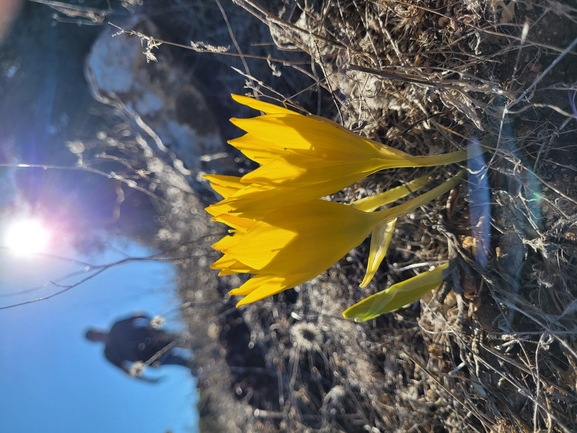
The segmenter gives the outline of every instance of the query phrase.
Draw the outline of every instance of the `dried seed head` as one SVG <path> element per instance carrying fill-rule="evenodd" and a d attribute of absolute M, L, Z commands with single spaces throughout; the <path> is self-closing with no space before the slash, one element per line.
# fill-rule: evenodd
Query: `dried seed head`
<path fill-rule="evenodd" d="M 130 367 L 129 374 L 134 377 L 140 377 L 144 371 L 145 367 L 145 365 L 142 361 L 137 361 Z"/>
<path fill-rule="evenodd" d="M 318 326 L 312 323 L 308 323 L 298 323 L 291 328 L 291 341 L 297 346 L 306 350 L 314 350 L 318 349 L 323 340 L 322 331 Z"/>
<path fill-rule="evenodd" d="M 165 318 L 163 316 L 157 315 L 151 319 L 150 324 L 154 329 L 160 329 L 164 326 L 165 322 Z"/>

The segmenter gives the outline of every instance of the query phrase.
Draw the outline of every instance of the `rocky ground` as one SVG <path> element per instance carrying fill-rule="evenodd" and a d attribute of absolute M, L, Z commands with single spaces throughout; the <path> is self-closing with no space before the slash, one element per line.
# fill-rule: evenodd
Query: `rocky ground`
<path fill-rule="evenodd" d="M 158 27 L 158 37 L 142 42 L 159 61 L 157 66 L 134 60 L 160 92 L 177 91 L 166 77 L 183 69 L 196 102 L 173 100 L 169 113 L 181 121 L 164 136 L 147 126 L 159 116 L 140 113 L 122 91 L 94 87 L 94 94 L 111 107 L 110 127 L 85 156 L 114 158 L 126 169 L 116 171 L 120 183 L 150 199 L 158 222 L 153 242 L 177 268 L 183 315 L 188 325 L 199 379 L 201 431 L 254 432 L 382 432 L 576 431 L 577 377 L 576 312 L 576 178 L 577 6 L 564 2 L 529 0 L 522 2 L 375 1 L 285 2 L 192 2 L 174 0 L 161 9 L 146 1 L 136 10 Z M 235 277 L 219 278 L 208 266 L 219 256 L 209 247 L 225 230 L 211 223 L 202 208 L 216 198 L 197 176 L 203 170 L 242 174 L 251 166 L 228 148 L 205 150 L 195 162 L 178 140 L 185 126 L 205 137 L 186 116 L 201 116 L 190 105 L 214 112 L 215 132 L 226 138 L 238 134 L 225 119 L 246 113 L 229 101 L 230 92 L 251 94 L 300 106 L 303 110 L 333 119 L 360 134 L 417 155 L 464 149 L 476 138 L 492 143 L 495 149 L 486 156 L 491 193 L 490 238 L 482 238 L 472 222 L 467 184 L 445 199 L 421 208 L 399 222 L 386 261 L 372 284 L 359 290 L 369 247 L 366 242 L 321 276 L 299 287 L 240 310 L 226 293 L 240 282 Z M 362 325 L 342 319 L 342 310 L 366 296 L 427 269 L 429 262 L 451 259 L 447 297 L 439 290 L 409 307 Z M 414 171 L 379 172 L 333 197 L 345 201 L 379 192 L 415 175 Z M 470 248 L 475 239 L 484 246 L 488 264 L 480 267 Z M 443 180 L 459 169 L 452 167 L 425 171 Z M 194 48 L 154 44 L 161 39 Z M 124 30 L 145 33 L 149 24 Z"/>

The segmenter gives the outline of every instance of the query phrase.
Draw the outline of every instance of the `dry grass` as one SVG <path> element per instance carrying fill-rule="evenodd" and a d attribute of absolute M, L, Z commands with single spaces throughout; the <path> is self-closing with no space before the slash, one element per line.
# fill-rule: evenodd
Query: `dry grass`
<path fill-rule="evenodd" d="M 251 61 L 266 63 L 247 56 L 242 79 L 252 93 L 333 118 L 359 133 L 417 155 L 464 149 L 474 137 L 491 141 L 496 149 L 486 156 L 491 190 L 491 237 L 488 243 L 489 263 L 482 269 L 471 254 L 468 188 L 464 184 L 448 205 L 440 202 L 421 209 L 400 222 L 386 262 L 370 287 L 359 289 L 368 250 L 365 243 L 323 275 L 297 288 L 238 311 L 225 293 L 238 282 L 231 279 L 218 280 L 208 267 L 215 256 L 208 246 L 219 234 L 199 209 L 203 203 L 187 192 L 158 186 L 157 191 L 170 191 L 156 209 L 167 218 L 158 246 L 175 252 L 184 311 L 199 367 L 201 431 L 452 432 L 577 432 L 577 366 L 576 204 L 577 155 L 574 151 L 577 127 L 575 104 L 577 85 L 577 10 L 557 1 L 517 1 L 513 14 L 499 2 L 464 1 L 460 2 L 374 1 L 284 2 L 281 9 L 267 8 L 251 0 L 237 0 L 235 4 L 269 27 L 273 59 L 259 70 Z M 363 325 L 341 319 L 342 310 L 364 297 L 427 268 L 430 262 L 451 258 L 450 288 L 454 290 L 444 300 L 439 291 L 409 308 Z M 414 175 L 402 170 L 376 174 L 336 196 L 343 201 L 378 192 Z M 240 93 L 233 78 L 222 87 Z M 437 169 L 438 178 L 446 178 L 454 169 Z M 217 37 L 206 43 L 223 46 Z M 235 22 L 227 5 L 233 34 Z M 240 37 L 237 46 L 248 51 Z"/>
<path fill-rule="evenodd" d="M 417 212 L 400 225 L 386 265 L 373 286 L 361 291 L 358 287 L 367 250 L 363 245 L 323 276 L 271 301 L 262 302 L 210 323 L 217 327 L 231 380 L 229 388 L 238 400 L 228 408 L 221 406 L 225 417 L 244 417 L 235 427 L 240 431 L 401 431 L 406 432 L 575 431 L 576 379 L 575 274 L 575 196 L 571 188 L 576 168 L 571 143 L 575 138 L 575 115 L 567 98 L 574 98 L 576 11 L 556 3 L 518 2 L 512 22 L 506 23 L 501 8 L 478 2 L 436 3 L 425 7 L 419 2 L 374 2 L 340 1 L 314 5 L 290 2 L 281 10 L 267 10 L 253 1 L 242 0 L 237 3 L 269 26 L 276 47 L 308 53 L 312 67 L 295 72 L 317 77 L 312 88 L 317 113 L 332 116 L 358 132 L 418 155 L 465 148 L 473 137 L 490 138 L 497 148 L 488 158 L 492 195 L 492 232 L 489 264 L 483 269 L 475 263 L 467 246 L 470 229 L 466 186 L 449 211 L 440 203 Z M 453 261 L 452 283 L 457 294 L 450 294 L 441 305 L 437 294 L 417 306 L 361 326 L 341 319 L 341 310 L 384 285 L 412 275 L 426 263 L 449 256 Z M 379 174 L 344 192 L 340 198 L 375 193 L 406 176 L 405 172 Z M 249 81 L 252 90 L 280 101 L 279 95 L 261 82 Z M 242 330 L 228 329 L 242 323 Z"/>

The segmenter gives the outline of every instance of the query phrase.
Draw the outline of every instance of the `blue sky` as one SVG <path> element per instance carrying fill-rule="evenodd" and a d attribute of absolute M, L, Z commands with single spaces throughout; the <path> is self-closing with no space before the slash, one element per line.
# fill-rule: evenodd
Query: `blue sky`
<path fill-rule="evenodd" d="M 73 289 L 48 300 L 0 311 L 1 347 L 0 356 L 0 431 L 19 433 L 78 433 L 163 433 L 170 429 L 175 433 L 191 433 L 197 431 L 196 397 L 194 381 L 187 369 L 175 365 L 147 371 L 147 375 L 164 378 L 156 385 L 139 382 L 108 363 L 103 356 L 101 346 L 84 340 L 83 334 L 88 327 L 108 327 L 117 319 L 137 311 L 165 315 L 171 329 L 184 329 L 178 321 L 178 300 L 175 293 L 174 272 L 170 264 L 155 262 L 137 262 L 114 267 Z M 12 293 L 32 288 L 83 267 L 67 262 L 38 257 L 17 257 L 0 248 L 0 307 L 51 292 L 54 288 L 45 288 L 19 296 Z M 109 263 L 128 256 L 139 257 L 149 255 L 144 248 L 134 243 L 115 243 L 115 247 L 96 258 L 71 257 L 97 264 Z M 67 281 L 77 281 L 81 275 Z"/>
<path fill-rule="evenodd" d="M 102 346 L 84 340 L 85 330 L 90 326 L 108 328 L 117 320 L 138 311 L 166 316 L 170 328 L 182 328 L 178 321 L 179 301 L 175 295 L 174 272 L 169 263 L 135 262 L 112 268 L 75 288 L 48 300 L 9 309 L 1 307 L 54 293 L 55 287 L 44 284 L 75 271 L 82 271 L 83 266 L 64 260 L 38 256 L 15 256 L 0 247 L 0 428 L 0 432 L 21 433 L 164 433 L 169 429 L 174 433 L 196 433 L 195 385 L 189 371 L 179 366 L 169 366 L 147 373 L 164 379 L 155 385 L 140 382 L 105 361 Z M 12 32 L 4 41 L 0 40 L 0 79 L 3 85 L 0 97 L 0 163 L 47 163 L 56 157 L 50 153 L 67 140 L 94 136 L 97 119 L 86 110 L 92 100 L 83 75 L 84 60 L 94 39 L 105 26 L 80 26 L 59 22 L 53 18 L 54 10 L 42 4 L 22 1 L 20 18 L 14 9 Z M 113 246 L 99 257 L 85 258 L 66 248 L 67 236 L 66 227 L 73 226 L 75 215 L 85 223 L 99 210 L 106 211 L 93 193 L 75 200 L 75 185 L 67 185 L 58 191 L 37 171 L 21 172 L 21 185 L 29 187 L 28 205 L 18 194 L 15 179 L 16 167 L 0 167 L 0 246 L 10 219 L 20 219 L 24 216 L 43 217 L 34 213 L 43 207 L 34 205 L 34 199 L 49 193 L 74 205 L 61 214 L 59 221 L 43 221 L 52 231 L 52 242 L 47 252 L 96 264 L 109 263 L 128 256 L 145 256 L 151 253 L 138 244 L 112 239 Z M 0 17 L 7 19 L 6 6 L 13 3 L 0 0 Z M 63 282 L 77 282 L 83 275 L 78 275 Z"/>

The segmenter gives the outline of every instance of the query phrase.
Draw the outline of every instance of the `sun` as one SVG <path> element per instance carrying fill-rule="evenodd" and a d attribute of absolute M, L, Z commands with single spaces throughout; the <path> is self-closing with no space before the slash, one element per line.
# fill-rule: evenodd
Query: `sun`
<path fill-rule="evenodd" d="M 49 244 L 50 233 L 39 221 L 31 219 L 27 219 L 14 222 L 7 227 L 5 234 L 5 246 L 17 253 L 22 254 L 31 254 L 43 252 Z"/>

